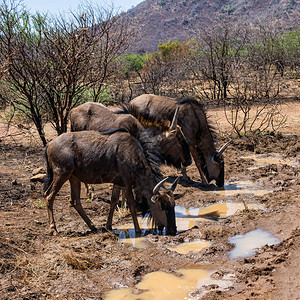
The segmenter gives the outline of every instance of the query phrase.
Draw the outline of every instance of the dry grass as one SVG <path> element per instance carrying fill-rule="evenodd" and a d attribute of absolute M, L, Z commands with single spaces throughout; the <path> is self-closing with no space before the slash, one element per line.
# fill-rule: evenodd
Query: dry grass
<path fill-rule="evenodd" d="M 125 205 L 120 206 L 122 207 L 117 206 L 115 211 L 115 215 L 120 219 L 127 217 L 129 214 L 130 216 L 130 211 L 128 207 L 126 206 L 126 202 Z"/>
<path fill-rule="evenodd" d="M 88 257 L 86 253 L 76 253 L 76 252 L 72 250 L 68 250 L 63 253 L 63 256 L 68 265 L 75 269 L 79 270 L 98 269 L 102 268 L 102 264 L 99 258 L 100 257 L 96 257 L 92 254 Z"/>

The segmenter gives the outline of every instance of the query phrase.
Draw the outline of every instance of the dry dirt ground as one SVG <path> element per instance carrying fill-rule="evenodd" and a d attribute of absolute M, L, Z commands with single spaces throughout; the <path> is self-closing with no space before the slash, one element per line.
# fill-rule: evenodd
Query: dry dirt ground
<path fill-rule="evenodd" d="M 55 215 L 59 236 L 49 236 L 47 214 L 42 193 L 42 183 L 31 183 L 30 179 L 35 169 L 45 166 L 42 147 L 25 135 L 13 140 L 2 139 L 0 145 L 0 299 L 105 299 L 108 291 L 128 287 L 132 288 L 134 295 L 123 299 L 153 299 L 143 297 L 143 291 L 135 286 L 144 279 L 145 275 L 155 271 L 162 271 L 179 276 L 178 269 L 203 269 L 209 271 L 212 282 L 192 289 L 189 298 L 197 299 L 300 299 L 300 138 L 300 103 L 294 102 L 285 104 L 282 109 L 288 114 L 287 125 L 277 135 L 255 136 L 244 138 L 233 138 L 232 144 L 225 152 L 226 185 L 230 186 L 233 182 L 251 182 L 257 189 L 273 191 L 265 194 L 251 193 L 216 194 L 208 191 L 195 183 L 200 180 L 194 164 L 188 168 L 188 174 L 194 181 L 194 185 L 179 184 L 176 193 L 176 204 L 185 207 L 199 208 L 222 202 L 245 203 L 245 209 L 250 204 L 257 204 L 263 206 L 264 210 L 243 209 L 225 218 L 214 217 L 198 221 L 192 228 L 180 232 L 175 236 L 158 235 L 152 232 L 145 236 L 148 247 L 144 248 L 133 247 L 130 243 L 122 243 L 114 233 L 91 233 L 83 221 L 69 205 L 69 187 L 66 183 L 54 202 Z M 227 239 L 233 236 L 246 233 L 256 229 L 263 229 L 279 239 L 279 243 L 259 248 L 253 256 L 231 259 L 228 254 L 235 247 Z M 108 214 L 111 185 L 100 185 L 95 187 L 94 198 L 90 202 L 82 190 L 82 203 L 88 214 L 99 229 L 104 225 Z M 190 252 L 183 254 L 168 250 L 172 246 L 199 239 L 210 241 L 210 246 L 198 252 Z M 293 163 L 281 162 L 271 162 L 257 167 L 255 160 L 244 158 L 253 154 L 262 155 L 271 158 L 279 154 Z M 114 217 L 113 228 L 119 228 L 123 225 L 131 222 L 131 216 L 116 213 Z M 211 122 L 223 123 L 222 132 L 226 132 L 226 124 L 222 119 L 222 113 L 217 110 L 210 110 Z M 163 168 L 164 174 L 175 177 L 179 173 L 171 168 Z M 220 284 L 224 278 L 229 285 Z M 224 141 L 217 142 L 219 147 Z"/>

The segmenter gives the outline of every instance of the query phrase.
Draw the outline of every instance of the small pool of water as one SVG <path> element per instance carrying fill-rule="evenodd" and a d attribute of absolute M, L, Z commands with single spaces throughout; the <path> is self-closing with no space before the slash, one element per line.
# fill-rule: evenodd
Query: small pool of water
<path fill-rule="evenodd" d="M 256 250 L 266 245 L 278 244 L 281 241 L 268 232 L 260 229 L 256 229 L 247 233 L 243 235 L 237 235 L 229 238 L 228 241 L 236 246 L 230 253 L 229 251 L 229 257 L 233 259 L 238 258 L 248 257 L 254 255 Z"/>
<path fill-rule="evenodd" d="M 232 215 L 236 213 L 237 211 L 247 209 L 245 208 L 252 209 L 256 209 L 265 210 L 264 205 L 252 204 L 248 204 L 240 203 L 232 203 L 229 202 L 225 203 L 217 203 L 201 208 L 197 208 L 191 207 L 187 208 L 180 206 L 175 206 L 175 214 L 177 218 L 196 218 L 201 217 L 205 219 L 210 218 L 224 218 Z"/>
<path fill-rule="evenodd" d="M 198 208 L 191 207 L 187 208 L 182 206 L 175 206 L 176 224 L 178 232 L 185 231 L 199 225 L 200 222 L 217 221 L 218 219 L 227 217 L 233 215 L 238 211 L 243 210 L 246 208 L 244 203 L 215 203 L 215 204 L 207 206 L 208 207 Z M 252 204 L 247 204 L 248 209 L 255 209 L 265 210 L 264 205 Z"/>
<path fill-rule="evenodd" d="M 187 208 L 182 206 L 175 206 L 175 211 L 177 231 L 180 232 L 188 230 L 194 227 L 194 226 L 198 226 L 200 222 L 205 222 L 213 220 L 217 220 L 220 218 L 224 218 L 233 215 L 238 211 L 245 209 L 245 203 L 216 203 L 206 207 L 201 208 L 197 208 L 191 207 Z M 149 224 L 149 219 L 138 216 L 138 220 L 141 230 L 142 230 L 141 237 L 136 237 L 133 225 L 133 223 L 128 224 L 120 226 L 113 231 L 119 236 L 121 242 L 130 244 L 134 247 L 140 249 L 146 248 L 151 245 L 149 244 L 146 235 L 150 233 L 158 234 L 154 229 L 153 231 L 151 221 Z M 258 209 L 265 210 L 264 206 L 256 204 L 247 204 L 247 209 Z"/>
<path fill-rule="evenodd" d="M 106 300 L 121 299 L 155 299 L 164 300 L 187 299 L 188 293 L 196 288 L 198 280 L 202 278 L 209 278 L 210 272 L 205 270 L 198 269 L 183 269 L 178 271 L 180 277 L 175 275 L 160 271 L 151 273 L 145 275 L 142 281 L 136 285 L 137 289 L 145 290 L 138 295 L 133 294 L 133 290 L 129 288 L 124 289 L 114 290 L 108 293 L 105 298 Z"/>
<path fill-rule="evenodd" d="M 236 182 L 232 182 L 227 184 L 222 188 L 218 188 L 211 190 L 204 191 L 207 193 L 211 193 L 217 195 L 226 196 L 224 197 L 233 196 L 239 194 L 253 194 L 257 196 L 262 196 L 264 195 L 272 192 L 272 190 L 258 188 L 253 182 L 249 181 L 240 181 Z"/>
<path fill-rule="evenodd" d="M 174 247 L 169 247 L 167 248 L 171 251 L 174 251 L 180 254 L 187 254 L 191 252 L 192 253 L 196 253 L 201 251 L 202 249 L 207 248 L 210 246 L 210 242 L 209 242 L 205 240 L 194 240 L 196 241 L 188 242 L 184 242 Z"/>
<path fill-rule="evenodd" d="M 143 280 L 135 286 L 135 292 L 133 288 L 128 288 L 113 290 L 107 293 L 104 299 L 107 300 L 125 299 L 136 300 L 180 300 L 187 299 L 194 300 L 202 298 L 206 293 L 213 289 L 216 290 L 226 290 L 233 285 L 231 278 L 226 279 L 226 278 L 216 280 L 211 278 L 210 276 L 212 272 L 207 270 L 190 268 L 192 269 L 181 269 L 176 272 L 177 274 L 172 274 L 160 271 L 150 273 L 144 276 Z M 140 289 L 140 293 L 136 294 L 136 289 Z"/>

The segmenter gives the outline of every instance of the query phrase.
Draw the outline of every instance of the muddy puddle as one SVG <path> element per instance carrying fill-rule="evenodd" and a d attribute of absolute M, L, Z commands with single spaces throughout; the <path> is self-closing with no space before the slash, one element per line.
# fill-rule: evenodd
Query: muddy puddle
<path fill-rule="evenodd" d="M 175 206 L 175 212 L 177 229 L 178 233 L 191 229 L 195 226 L 199 226 L 201 222 L 213 221 L 217 221 L 221 218 L 225 218 L 245 209 L 252 210 L 265 210 L 264 205 L 239 203 L 229 203 L 216 203 L 206 207 L 198 208 L 191 207 L 187 208 L 182 206 Z M 150 246 L 148 242 L 147 235 L 150 233 L 158 234 L 152 229 L 152 225 L 148 218 L 143 218 L 139 216 L 138 221 L 142 232 L 140 237 L 136 237 L 133 225 L 132 223 L 120 226 L 114 231 L 119 237 L 121 242 L 130 244 L 134 247 L 140 249 Z M 200 248 L 203 242 L 196 241 L 188 245 L 181 245 L 182 249 L 186 246 L 186 249 L 181 251 L 195 251 L 198 245 Z"/>
<path fill-rule="evenodd" d="M 216 203 L 206 207 L 200 208 L 195 208 L 193 207 L 187 208 L 180 206 L 175 206 L 175 214 L 177 218 L 196 218 L 200 217 L 204 218 L 224 218 L 230 216 L 234 214 L 238 211 L 246 209 L 253 209 L 257 210 L 258 209 L 265 210 L 263 205 L 254 204 L 236 203 L 225 202 L 223 203 Z"/>
<path fill-rule="evenodd" d="M 105 298 L 106 300 L 125 299 L 135 300 L 142 299 L 176 300 L 189 299 L 199 299 L 206 293 L 210 291 L 210 287 L 217 288 L 220 290 L 225 290 L 232 286 L 234 282 L 227 278 L 217 280 L 210 277 L 213 272 L 207 270 L 197 269 L 180 269 L 174 274 L 172 274 L 160 271 L 150 273 L 144 276 L 143 280 L 135 286 L 135 289 L 127 288 L 117 290 L 113 290 L 108 293 Z"/>
<path fill-rule="evenodd" d="M 143 218 L 139 216 L 138 215 L 138 220 L 140 227 L 142 231 L 140 237 L 136 237 L 136 236 L 134 228 L 133 223 L 128 224 L 121 226 L 119 226 L 117 230 L 113 230 L 118 236 L 120 240 L 120 242 L 129 244 L 138 249 L 144 249 L 151 245 L 148 242 L 146 235 L 155 231 L 152 231 L 152 225 L 147 218 Z"/>
<path fill-rule="evenodd" d="M 260 229 L 256 229 L 247 233 L 243 235 L 237 235 L 228 239 L 229 242 L 235 245 L 235 248 L 229 252 L 229 256 L 231 259 L 238 258 L 248 257 L 254 255 L 256 250 L 266 245 L 278 244 L 281 241 L 268 232 Z"/>
<path fill-rule="evenodd" d="M 247 169 L 252 170 L 253 170 L 257 169 L 261 167 L 264 167 L 271 164 L 282 165 L 286 165 L 295 167 L 299 164 L 296 160 L 292 160 L 284 158 L 278 153 L 273 153 L 271 154 L 255 154 L 247 156 L 243 156 L 242 158 L 244 159 L 251 160 L 254 162 L 254 166 L 252 166 Z"/>
<path fill-rule="evenodd" d="M 210 190 L 204 190 L 205 193 L 208 193 L 216 195 L 225 196 L 225 197 L 232 196 L 239 194 L 253 194 L 256 196 L 262 196 L 272 192 L 272 190 L 266 189 L 262 189 L 256 186 L 253 182 L 249 181 L 240 181 L 236 182 L 232 182 L 228 183 L 222 188 L 218 188 Z"/>
<path fill-rule="evenodd" d="M 207 269 L 208 265 L 203 269 L 203 265 L 195 265 L 187 268 L 178 270 L 172 274 L 160 271 L 146 274 L 138 284 L 133 288 L 126 287 L 121 289 L 112 290 L 106 294 L 105 299 L 130 299 L 134 300 L 141 299 L 179 300 L 184 299 L 199 299 L 209 292 L 213 289 L 226 290 L 233 286 L 234 282 L 234 274 L 216 279 L 211 275 L 215 272 Z M 225 218 L 238 212 L 244 209 L 257 209 L 266 210 L 262 205 L 254 204 L 236 203 L 217 203 L 201 208 L 175 206 L 176 221 L 178 232 L 192 228 L 199 222 L 205 222 Z M 268 233 L 259 229 L 244 235 L 236 236 L 229 238 L 229 242 L 236 246 L 229 254 L 230 259 L 249 256 L 254 254 L 257 248 L 261 247 L 267 244 L 274 244 L 280 241 Z M 151 235 L 148 233 L 155 233 L 152 229 L 152 224 L 146 219 L 138 217 L 138 221 L 142 230 L 141 237 L 135 237 L 133 224 L 129 224 L 119 227 L 116 231 L 122 243 L 128 243 L 138 250 L 156 246 L 151 241 Z M 210 247 L 213 242 L 198 239 L 192 241 L 188 240 L 176 245 L 170 245 L 165 247 L 170 251 L 175 252 L 181 255 L 189 255 Z M 212 270 L 213 265 L 209 266 Z"/>
<path fill-rule="evenodd" d="M 180 254 L 196 253 L 208 247 L 210 247 L 211 243 L 205 240 L 195 240 L 191 242 L 185 242 L 178 245 L 174 247 L 169 247 L 167 248 L 171 251 L 174 251 Z"/>
<path fill-rule="evenodd" d="M 195 208 L 193 207 L 187 208 L 180 206 L 175 206 L 176 222 L 178 232 L 185 231 L 194 227 L 195 226 L 199 226 L 201 222 L 213 221 L 217 221 L 221 218 L 225 218 L 232 215 L 236 214 L 238 212 L 246 209 L 251 210 L 265 210 L 263 205 L 254 204 L 236 203 L 216 203 L 207 207 L 199 208 Z"/>

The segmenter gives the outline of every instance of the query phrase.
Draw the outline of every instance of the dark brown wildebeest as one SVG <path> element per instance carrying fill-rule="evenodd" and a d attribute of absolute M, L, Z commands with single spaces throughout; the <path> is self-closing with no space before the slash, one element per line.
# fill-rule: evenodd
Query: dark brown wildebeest
<path fill-rule="evenodd" d="M 115 112 L 99 103 L 87 102 L 73 109 L 72 110 L 70 115 L 71 127 L 71 131 L 97 130 L 101 132 L 115 128 L 125 128 L 130 134 L 138 139 L 140 134 L 146 129 L 133 115 L 120 111 Z M 177 124 L 177 114 L 175 108 L 172 118 L 163 122 L 152 124 L 150 132 L 157 141 L 158 149 L 162 163 L 166 163 L 180 169 L 181 165 L 186 166 L 190 165 L 192 161 L 188 145 L 180 129 Z"/>
<path fill-rule="evenodd" d="M 70 116 L 71 130 L 72 132 L 76 131 L 95 130 L 101 132 L 115 128 L 125 128 L 130 134 L 138 139 L 145 130 L 144 126 L 132 115 L 123 111 L 114 112 L 114 111 L 99 103 L 87 102 L 72 109 Z M 166 121 L 153 125 L 149 131 L 149 133 L 154 139 L 155 143 L 158 147 L 157 152 L 158 150 L 161 163 L 166 163 L 180 169 L 181 165 L 186 166 L 190 165 L 192 161 L 188 145 L 180 129 L 177 124 L 178 111 L 175 110 L 172 118 L 172 122 Z M 117 197 L 121 190 L 114 186 L 114 196 Z M 87 194 L 89 194 L 89 188 L 87 184 L 86 185 Z M 125 201 L 123 192 L 122 201 L 123 203 Z"/>
<path fill-rule="evenodd" d="M 145 129 L 138 120 L 134 116 L 130 115 L 119 115 L 114 113 L 114 111 L 103 105 L 99 103 L 91 102 L 87 102 L 72 109 L 70 116 L 71 130 L 72 132 L 77 131 L 95 130 L 101 132 L 115 128 L 123 128 L 127 130 L 133 136 L 137 137 L 139 133 Z"/>
<path fill-rule="evenodd" d="M 97 230 L 81 206 L 80 198 L 81 182 L 89 184 L 113 183 L 115 188 L 113 189 L 110 210 L 106 225 L 107 229 L 111 229 L 114 210 L 118 200 L 115 196 L 117 190 L 120 186 L 125 192 L 127 201 L 133 220 L 136 233 L 141 233 L 136 213 L 137 201 L 143 208 L 144 213 L 148 208 L 160 232 L 165 226 L 167 234 L 176 235 L 176 227 L 173 192 L 177 183 L 177 179 L 169 190 L 159 192 L 165 179 L 161 181 L 161 174 L 158 167 L 158 158 L 155 151 L 151 147 L 153 141 L 149 140 L 149 136 L 141 136 L 139 141 L 123 129 L 118 129 L 105 134 L 95 131 L 88 131 L 65 133 L 57 137 L 48 144 L 45 151 L 47 166 L 47 176 L 44 187 L 44 191 L 48 212 L 50 234 L 57 232 L 53 214 L 53 205 L 55 197 L 65 182 L 69 180 L 71 188 L 71 204 L 80 215 L 92 231 Z M 134 197 L 132 190 L 134 190 L 136 197 Z"/>
<path fill-rule="evenodd" d="M 218 152 L 215 148 L 212 129 L 207 120 L 205 112 L 199 102 L 191 98 L 176 99 L 153 95 L 151 94 L 144 94 L 137 97 L 129 103 L 128 109 L 138 120 L 143 119 L 160 122 L 163 120 L 171 120 L 177 107 L 179 107 L 178 118 L 178 122 L 189 146 L 190 152 L 193 158 L 201 176 L 202 182 L 206 184 L 215 179 L 217 187 L 224 187 L 224 161 L 222 155 L 229 143 L 225 144 Z M 184 169 L 182 173 L 186 173 Z"/>

